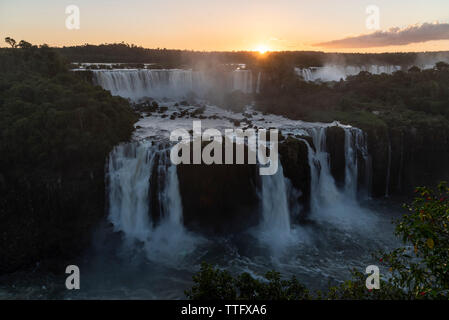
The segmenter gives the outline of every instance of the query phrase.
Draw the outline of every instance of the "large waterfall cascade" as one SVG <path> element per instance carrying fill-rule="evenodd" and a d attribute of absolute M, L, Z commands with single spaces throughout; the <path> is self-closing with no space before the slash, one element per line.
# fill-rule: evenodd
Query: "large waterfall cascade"
<path fill-rule="evenodd" d="M 93 70 L 93 76 L 94 82 L 113 94 L 136 100 L 146 97 L 157 98 L 173 97 L 171 98 L 181 98 L 193 92 L 197 95 L 202 96 L 206 94 L 209 90 L 220 90 L 224 92 L 238 90 L 247 94 L 258 93 L 260 88 L 261 73 L 259 72 L 255 78 L 251 70 L 235 70 L 229 73 L 226 73 L 219 77 L 215 75 L 205 72 L 180 69 L 117 69 L 115 70 Z"/>
<path fill-rule="evenodd" d="M 151 188 L 159 187 L 157 198 L 160 212 L 156 213 L 161 219 L 161 223 L 170 225 L 183 230 L 182 205 L 179 189 L 176 166 L 170 163 L 168 145 L 161 143 L 153 143 L 143 140 L 117 146 L 111 154 L 109 161 L 109 199 L 110 207 L 109 220 L 113 223 L 115 231 L 121 231 L 129 238 L 145 242 L 150 239 L 155 225 L 151 218 L 155 213 L 151 212 L 151 202 L 154 198 L 150 198 Z M 356 205 L 359 192 L 359 171 L 363 165 L 366 171 L 364 179 L 369 182 L 360 185 L 365 188 L 369 185 L 370 159 L 367 148 L 366 136 L 362 130 L 347 126 L 341 126 L 345 133 L 344 151 L 345 157 L 345 174 L 344 187 L 339 190 L 331 173 L 329 154 L 326 149 L 326 138 L 328 125 L 317 125 L 301 130 L 301 133 L 311 136 L 313 141 L 313 148 L 306 139 L 301 139 L 307 145 L 309 165 L 311 172 L 311 197 L 310 201 L 312 218 L 317 215 L 318 219 L 323 212 L 331 212 L 340 205 L 351 203 Z M 269 230 L 275 234 L 288 236 L 292 229 L 291 223 L 292 213 L 289 206 L 291 189 L 290 183 L 283 173 L 282 165 L 280 162 L 277 174 L 270 176 L 261 176 L 260 192 L 261 226 L 265 231 Z M 150 175 L 158 174 L 157 180 Z M 156 181 L 159 186 L 151 186 Z M 341 125 L 336 122 L 332 125 Z"/>
<path fill-rule="evenodd" d="M 164 142 L 170 130 L 180 126 L 191 125 L 191 119 L 187 118 L 170 119 L 171 114 L 180 112 L 183 106 L 173 105 L 166 112 L 165 116 L 154 114 L 140 120 L 134 142 L 119 145 L 110 154 L 108 168 L 109 221 L 113 224 L 115 231 L 121 231 L 128 242 L 141 242 L 150 251 L 164 243 L 169 252 L 174 244 L 167 237 L 175 238 L 176 246 L 185 243 L 191 243 L 183 226 L 183 212 L 176 166 L 171 163 L 169 157 L 169 144 Z M 311 123 L 286 119 L 280 116 L 262 114 L 253 111 L 252 124 L 260 128 L 275 126 L 282 132 L 300 136 L 309 135 L 313 141 L 313 147 L 305 140 L 308 150 L 308 157 L 311 174 L 311 194 L 310 203 L 312 218 L 321 216 L 348 202 L 356 204 L 359 191 L 359 169 L 364 165 L 367 181 L 365 187 L 369 186 L 370 159 L 366 144 L 366 137 L 362 130 L 348 126 L 343 126 L 336 122 L 331 124 Z M 158 97 L 179 97 L 190 92 L 204 93 L 214 85 L 216 79 L 210 78 L 210 74 L 198 71 L 174 69 L 119 69 L 115 70 L 94 70 L 94 81 L 114 94 L 134 99 L 147 96 Z M 272 236 L 290 237 L 292 230 L 292 217 L 299 209 L 292 206 L 294 195 L 302 190 L 294 190 L 289 180 L 285 176 L 280 162 L 278 170 L 274 176 L 262 176 L 260 180 L 260 228 Z M 326 149 L 327 127 L 336 125 L 342 127 L 345 132 L 344 152 L 345 156 L 345 178 L 343 190 L 338 188 L 331 173 L 329 154 Z M 228 78 L 220 83 L 227 83 L 229 90 L 239 90 L 245 93 L 258 92 L 260 88 L 261 72 L 255 76 L 250 70 L 235 70 L 227 74 Z M 245 126 L 243 113 L 233 113 L 209 105 L 204 112 L 204 124 L 221 129 L 234 127 L 236 122 L 228 119 L 236 118 L 239 127 Z M 338 216 L 342 212 L 332 212 Z M 306 75 L 313 71 L 304 71 Z"/>

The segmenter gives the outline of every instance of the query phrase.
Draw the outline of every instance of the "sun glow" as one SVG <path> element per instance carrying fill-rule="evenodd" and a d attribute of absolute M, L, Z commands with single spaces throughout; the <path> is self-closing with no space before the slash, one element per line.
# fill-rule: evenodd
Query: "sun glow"
<path fill-rule="evenodd" d="M 269 50 L 268 46 L 264 45 L 260 45 L 254 50 L 256 51 L 260 53 L 261 54 L 265 54 L 268 50 L 269 52 Z"/>

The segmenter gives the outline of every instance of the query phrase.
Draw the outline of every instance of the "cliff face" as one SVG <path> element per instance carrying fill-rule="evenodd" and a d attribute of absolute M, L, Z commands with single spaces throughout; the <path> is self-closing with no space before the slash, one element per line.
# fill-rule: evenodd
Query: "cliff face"
<path fill-rule="evenodd" d="M 392 126 L 368 131 L 368 145 L 372 160 L 373 173 L 372 178 L 372 195 L 376 197 L 388 195 L 404 195 L 411 194 L 415 186 L 434 185 L 440 181 L 449 179 L 449 127 L 443 123 L 436 123 L 425 126 Z"/>
<path fill-rule="evenodd" d="M 449 133 L 445 127 L 397 128 L 391 129 L 384 126 L 366 129 L 370 161 L 366 162 L 358 156 L 358 182 L 359 190 L 367 190 L 374 198 L 395 195 L 410 195 L 415 187 L 421 185 L 435 185 L 439 180 L 449 179 L 449 144 L 447 140 Z M 240 231 L 257 224 L 260 218 L 258 192 L 260 188 L 260 179 L 257 165 L 179 165 L 178 170 L 185 225 L 198 230 L 216 232 Z M 302 209 L 300 219 L 305 217 L 310 209 L 311 187 L 311 172 L 305 138 L 313 150 L 314 146 L 310 137 L 280 137 L 279 154 L 285 177 L 289 179 L 293 187 L 300 191 L 296 199 L 288 199 L 300 203 Z M 329 154 L 330 169 L 337 186 L 343 188 L 345 181 L 346 160 L 345 155 L 345 130 L 340 127 L 329 127 L 326 132 L 326 149 Z"/>
<path fill-rule="evenodd" d="M 302 141 L 292 137 L 288 137 L 279 144 L 279 150 L 280 160 L 283 166 L 284 176 L 290 180 L 294 188 L 300 191 L 301 193 L 298 199 L 292 199 L 299 202 L 306 213 L 310 208 L 310 200 L 311 190 L 310 186 L 311 180 L 310 168 L 308 160 L 308 150 L 306 144 Z"/>
<path fill-rule="evenodd" d="M 221 233 L 238 232 L 258 224 L 260 220 L 260 199 L 258 193 L 260 189 L 260 177 L 257 165 L 246 164 L 238 165 L 182 165 L 177 166 L 180 191 L 182 200 L 184 224 L 188 227 L 202 232 Z M 310 170 L 308 161 L 307 147 L 303 141 L 290 137 L 279 143 L 279 153 L 285 177 L 289 179 L 294 187 L 301 192 L 297 200 L 308 212 L 310 203 Z"/>
<path fill-rule="evenodd" d="M 344 148 L 345 142 L 345 134 L 344 130 L 340 127 L 330 127 L 327 129 L 326 142 L 326 148 L 329 155 L 331 173 L 335 180 L 337 187 L 343 187 L 345 179 L 345 162 L 346 164 Z"/>
<path fill-rule="evenodd" d="M 194 230 L 198 230 L 204 233 L 216 234 L 242 231 L 258 223 L 259 198 L 258 194 L 259 176 L 259 171 L 256 164 L 248 164 L 247 157 L 248 148 L 244 147 L 245 159 L 244 164 L 214 164 L 209 165 L 203 164 L 181 164 L 177 166 L 177 170 L 183 211 L 183 219 L 186 226 Z M 224 162 L 225 146 L 223 145 L 222 153 Z M 236 148 L 234 143 L 234 163 Z M 208 144 L 203 142 L 202 148 Z M 191 154 L 191 163 L 193 159 Z"/>

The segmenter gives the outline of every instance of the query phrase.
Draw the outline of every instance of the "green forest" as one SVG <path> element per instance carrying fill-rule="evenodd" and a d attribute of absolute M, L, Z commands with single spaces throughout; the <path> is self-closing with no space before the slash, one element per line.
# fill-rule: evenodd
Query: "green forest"
<path fill-rule="evenodd" d="M 104 214 L 104 171 L 105 159 L 114 146 L 120 142 L 128 140 L 134 128 L 133 124 L 137 118 L 126 100 L 119 97 L 113 97 L 106 91 L 93 85 L 68 69 L 69 62 L 57 52 L 47 46 L 38 47 L 22 41 L 17 45 L 0 50 L 0 234 L 3 239 L 0 243 L 0 272 L 13 271 L 39 259 L 72 256 L 81 250 L 89 240 L 91 229 Z"/>

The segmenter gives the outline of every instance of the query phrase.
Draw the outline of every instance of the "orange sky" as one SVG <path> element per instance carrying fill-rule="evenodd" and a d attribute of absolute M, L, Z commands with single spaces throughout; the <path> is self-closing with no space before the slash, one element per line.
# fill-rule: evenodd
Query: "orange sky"
<path fill-rule="evenodd" d="M 224 1 L 202 0 L 154 0 L 150 1 L 136 0 L 102 0 L 96 1 L 80 0 L 76 1 L 54 0 L 27 1 L 23 0 L 0 1 L 0 37 L 10 36 L 18 40 L 24 39 L 34 44 L 46 43 L 53 46 L 110 43 L 123 41 L 151 48 L 168 48 L 202 50 L 253 50 L 262 45 L 272 50 L 311 50 L 347 52 L 431 51 L 449 50 L 449 40 L 442 40 L 414 43 L 408 45 L 371 48 L 329 49 L 313 46 L 314 44 L 373 32 L 366 28 L 367 6 L 373 4 L 379 7 L 380 29 L 386 30 L 392 27 L 403 28 L 413 24 L 438 21 L 445 23 L 449 22 L 449 0 L 432 0 L 422 1 L 414 0 L 378 1 L 352 0 L 341 1 L 329 0 L 316 1 L 296 0 L 252 0 L 242 1 L 230 0 Z M 68 30 L 65 25 L 66 18 L 65 7 L 70 4 L 76 4 L 80 10 L 80 30 Z"/>

